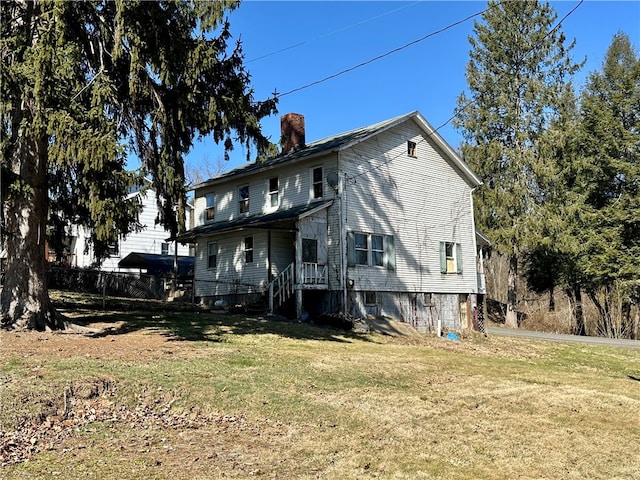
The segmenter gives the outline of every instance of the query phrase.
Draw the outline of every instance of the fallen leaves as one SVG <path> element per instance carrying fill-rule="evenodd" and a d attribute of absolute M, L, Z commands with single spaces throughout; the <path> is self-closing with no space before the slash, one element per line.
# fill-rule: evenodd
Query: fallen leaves
<path fill-rule="evenodd" d="M 93 388 L 85 383 L 80 386 L 71 384 L 67 387 L 63 399 L 64 404 L 57 410 L 58 415 L 38 416 L 21 420 L 14 431 L 0 430 L 0 465 L 5 466 L 26 461 L 38 452 L 57 449 L 63 441 L 79 432 L 90 430 L 92 424 L 118 424 L 134 430 L 147 429 L 164 429 L 185 430 L 199 428 L 206 425 L 219 431 L 233 425 L 246 423 L 242 415 L 208 415 L 196 410 L 177 412 L 170 411 L 174 401 L 152 405 L 139 405 L 133 408 L 115 404 L 110 398 L 115 386 L 110 380 L 96 380 Z"/>

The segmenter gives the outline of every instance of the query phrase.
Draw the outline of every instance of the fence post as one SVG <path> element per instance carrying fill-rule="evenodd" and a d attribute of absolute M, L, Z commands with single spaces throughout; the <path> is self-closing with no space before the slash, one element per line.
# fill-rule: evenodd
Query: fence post
<path fill-rule="evenodd" d="M 103 311 L 106 310 L 106 277 L 104 273 L 101 274 L 102 282 L 102 301 Z"/>

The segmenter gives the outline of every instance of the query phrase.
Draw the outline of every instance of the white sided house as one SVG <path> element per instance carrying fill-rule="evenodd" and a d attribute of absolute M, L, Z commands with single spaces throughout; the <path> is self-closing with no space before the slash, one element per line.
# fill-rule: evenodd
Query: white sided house
<path fill-rule="evenodd" d="M 136 197 L 143 204 L 139 217 L 139 221 L 142 226 L 142 230 L 119 238 L 118 242 L 110 247 L 110 255 L 102 262 L 100 269 L 104 271 L 129 272 L 133 269 L 119 267 L 119 262 L 130 254 L 149 254 L 174 257 L 177 248 L 178 256 L 190 256 L 190 250 L 188 246 L 169 240 L 170 234 L 165 228 L 156 223 L 158 212 L 156 192 L 150 188 L 133 190 L 128 198 Z M 74 226 L 70 240 L 70 248 L 71 252 L 70 265 L 74 267 L 87 267 L 94 266 L 96 260 L 93 250 L 88 242 L 89 236 L 83 227 Z M 190 217 L 191 206 L 187 204 L 187 218 Z M 138 268 L 132 270 L 138 272 Z"/>
<path fill-rule="evenodd" d="M 421 331 L 434 331 L 438 324 L 445 328 L 469 328 L 480 294 L 484 294 L 483 278 L 476 265 L 477 247 L 471 192 L 482 182 L 417 111 L 383 122 L 305 144 L 304 117 L 293 113 L 282 116 L 282 153 L 263 162 L 248 164 L 195 186 L 195 226 L 178 239 L 195 245 L 195 296 L 205 305 L 220 301 L 230 304 L 252 302 L 252 297 L 264 296 L 272 312 L 291 313 L 298 319 L 339 312 L 361 317 L 368 315 L 388 316 L 411 324 Z"/>

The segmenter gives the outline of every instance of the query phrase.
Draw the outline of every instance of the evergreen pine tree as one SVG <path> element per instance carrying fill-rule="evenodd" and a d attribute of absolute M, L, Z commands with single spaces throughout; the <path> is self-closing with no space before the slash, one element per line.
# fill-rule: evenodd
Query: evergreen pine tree
<path fill-rule="evenodd" d="M 581 67 L 572 61 L 569 55 L 574 43 L 565 47 L 565 35 L 554 25 L 557 15 L 549 4 L 536 1 L 490 1 L 481 21 L 474 23 L 474 34 L 469 40 L 472 47 L 466 73 L 468 92 L 460 95 L 454 124 L 461 129 L 464 139 L 462 150 L 464 158 L 484 182 L 475 195 L 475 217 L 479 227 L 488 234 L 497 249 L 509 259 L 506 325 L 513 328 L 517 327 L 517 279 L 519 259 L 527 250 L 536 229 L 532 227 L 537 209 L 544 195 L 537 175 L 545 170 L 538 165 L 546 160 L 540 154 L 541 138 L 558 108 L 558 104 L 567 90 L 571 89 L 570 76 Z"/>
<path fill-rule="evenodd" d="M 581 98 L 581 120 L 577 142 L 583 160 L 576 172 L 574 188 L 579 191 L 583 206 L 578 233 L 581 247 L 579 267 L 588 281 L 587 292 L 596 305 L 600 316 L 599 333 L 609 336 L 630 336 L 637 327 L 631 328 L 630 303 L 640 301 L 640 62 L 627 35 L 619 33 L 614 38 L 606 54 L 601 71 L 590 74 Z M 622 296 L 621 313 L 622 321 L 613 326 L 612 296 L 615 291 Z"/>
<path fill-rule="evenodd" d="M 141 180 L 125 170 L 127 155 L 135 154 L 142 162 L 141 176 L 150 176 L 153 188 L 159 193 L 160 221 L 174 235 L 184 229 L 185 186 L 183 156 L 188 152 L 195 137 L 209 135 L 229 151 L 235 140 L 257 148 L 258 155 L 270 144 L 260 131 L 259 119 L 275 112 L 275 101 L 255 102 L 239 41 L 230 49 L 231 31 L 224 13 L 238 7 L 238 1 L 114 1 L 70 2 L 59 0 L 0 2 L 1 27 L 0 51 L 2 72 L 0 109 L 2 134 L 2 239 L 7 251 L 7 270 L 0 300 L 1 326 L 13 329 L 64 329 L 64 319 L 54 311 L 48 296 L 45 257 L 47 232 L 60 234 L 69 221 L 90 227 L 97 256 L 104 255 L 108 244 L 135 227 L 135 215 L 139 207 L 125 200 L 130 185 Z"/>

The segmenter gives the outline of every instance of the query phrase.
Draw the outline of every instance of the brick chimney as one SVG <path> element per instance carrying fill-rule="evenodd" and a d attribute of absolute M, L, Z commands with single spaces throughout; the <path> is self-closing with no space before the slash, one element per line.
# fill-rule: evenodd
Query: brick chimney
<path fill-rule="evenodd" d="M 304 116 L 296 113 L 289 113 L 281 116 L 281 146 L 283 154 L 288 154 L 305 147 L 305 131 Z"/>

